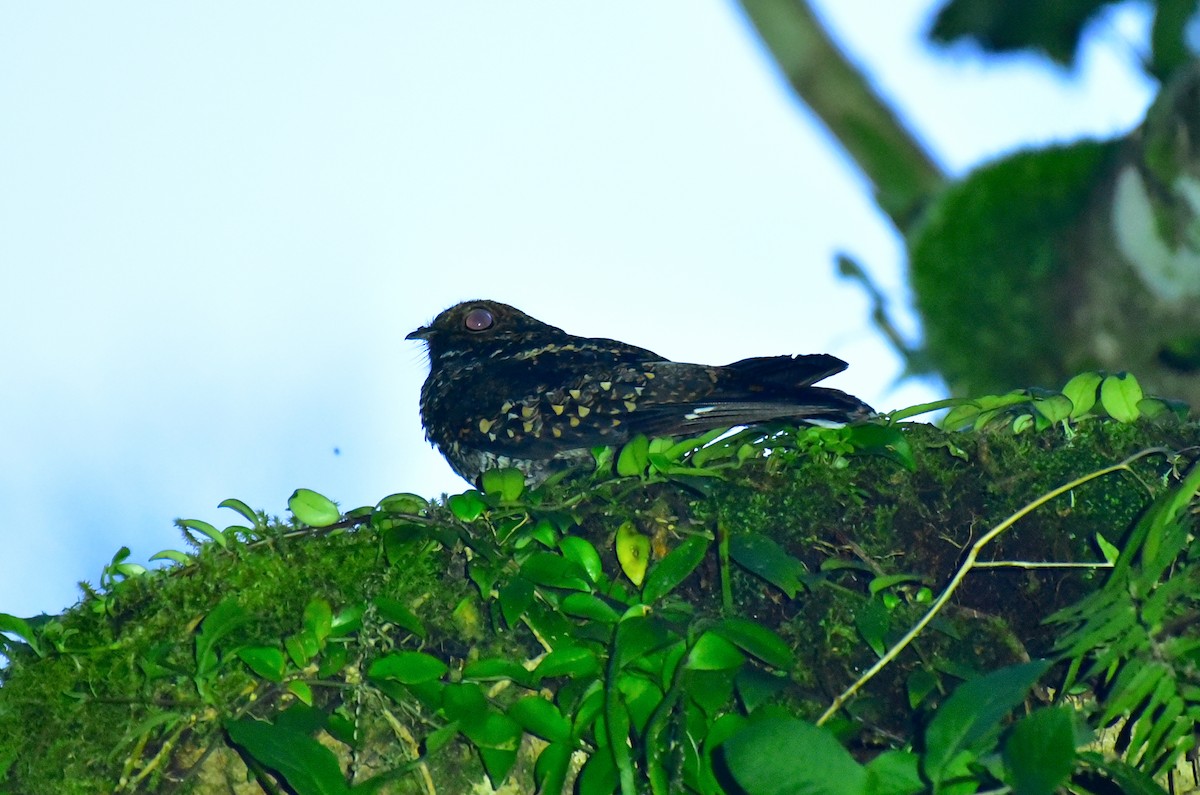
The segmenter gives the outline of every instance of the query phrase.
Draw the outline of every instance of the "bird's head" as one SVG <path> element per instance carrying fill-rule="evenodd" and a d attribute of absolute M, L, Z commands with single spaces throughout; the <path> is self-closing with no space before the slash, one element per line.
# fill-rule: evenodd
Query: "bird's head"
<path fill-rule="evenodd" d="M 524 344 L 529 335 L 548 332 L 562 334 L 562 330 L 537 320 L 507 304 L 482 299 L 459 303 L 443 311 L 430 323 L 415 330 L 405 337 L 410 340 L 417 339 L 426 343 L 431 361 L 436 362 L 466 351 L 478 351 L 482 346 L 499 352 L 514 344 Z"/>

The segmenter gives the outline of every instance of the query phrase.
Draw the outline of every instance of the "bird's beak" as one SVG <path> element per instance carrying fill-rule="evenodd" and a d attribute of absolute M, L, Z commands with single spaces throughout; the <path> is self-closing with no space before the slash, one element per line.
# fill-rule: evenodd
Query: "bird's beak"
<path fill-rule="evenodd" d="M 423 326 L 408 334 L 405 338 L 407 340 L 413 340 L 417 339 L 422 340 L 427 340 L 431 330 L 429 326 Z"/>

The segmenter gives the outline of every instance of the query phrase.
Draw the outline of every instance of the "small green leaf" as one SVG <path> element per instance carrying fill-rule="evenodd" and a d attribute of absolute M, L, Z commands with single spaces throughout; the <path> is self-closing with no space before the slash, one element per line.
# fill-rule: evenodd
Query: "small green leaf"
<path fill-rule="evenodd" d="M 507 625 L 511 628 L 515 627 L 533 602 L 535 594 L 535 587 L 533 583 L 524 577 L 517 576 L 510 579 L 499 591 L 499 601 L 502 614 Z"/>
<path fill-rule="evenodd" d="M 1144 397 L 1140 385 L 1135 377 L 1127 373 L 1107 376 L 1103 381 L 1100 388 L 1100 401 L 1103 408 L 1112 418 L 1124 423 L 1134 422 L 1140 415 L 1137 404 Z"/>
<path fill-rule="evenodd" d="M 547 700 L 537 696 L 530 696 L 514 702 L 507 710 L 507 714 L 511 718 L 527 732 L 550 742 L 560 742 L 565 743 L 570 740 L 571 728 L 569 722 L 554 704 Z"/>
<path fill-rule="evenodd" d="M 911 445 L 902 428 L 897 425 L 886 425 L 874 423 L 848 426 L 845 430 L 847 434 L 847 439 L 854 448 L 864 454 L 878 455 L 889 458 L 910 471 L 915 471 L 916 465 Z"/>
<path fill-rule="evenodd" d="M 288 502 L 289 508 L 298 521 L 308 526 L 316 528 L 327 527 L 338 521 L 340 517 L 340 513 L 336 505 L 326 497 L 314 491 L 302 488 L 294 491 Z"/>
<path fill-rule="evenodd" d="M 600 583 L 603 578 L 603 570 L 601 558 L 595 547 L 586 539 L 576 536 L 564 536 L 557 544 L 565 557 L 578 563 L 586 572 L 590 580 L 594 583 Z"/>
<path fill-rule="evenodd" d="M 972 425 L 981 412 L 980 406 L 972 403 L 957 406 L 949 411 L 940 423 L 942 428 L 948 431 L 957 431 Z"/>
<path fill-rule="evenodd" d="M 422 638 L 426 638 L 426 631 L 420 619 L 400 601 L 386 597 L 378 597 L 373 601 L 380 615 L 386 620 Z"/>
<path fill-rule="evenodd" d="M 648 604 L 656 601 L 670 592 L 687 578 L 703 560 L 711 542 L 705 538 L 697 536 L 686 540 L 657 563 L 646 578 L 643 590 L 643 600 Z"/>
<path fill-rule="evenodd" d="M 573 749 L 569 743 L 550 743 L 540 752 L 535 763 L 534 775 L 538 793 L 545 793 L 549 795 L 556 795 L 562 792 L 570 765 Z"/>
<path fill-rule="evenodd" d="M 323 646 L 326 639 L 332 630 L 332 622 L 333 616 L 331 607 L 326 600 L 317 598 L 309 601 L 304 610 L 303 627 L 314 636 L 319 646 Z"/>
<path fill-rule="evenodd" d="M 177 527 L 198 531 L 223 548 L 227 547 L 229 541 L 222 532 L 209 523 L 198 520 L 187 519 L 175 521 Z"/>
<path fill-rule="evenodd" d="M 780 636 L 770 629 L 751 620 L 737 617 L 730 617 L 724 619 L 712 628 L 712 631 L 731 642 L 742 650 L 776 669 L 789 670 L 794 662 L 794 651 Z"/>
<path fill-rule="evenodd" d="M 287 683 L 287 690 L 301 702 L 307 706 L 312 706 L 314 698 L 311 686 L 306 682 L 299 680 L 292 680 Z"/>
<path fill-rule="evenodd" d="M 487 504 L 478 491 L 469 490 L 461 494 L 450 496 L 447 501 L 447 505 L 456 518 L 464 522 L 473 522 L 481 516 L 487 508 Z"/>
<path fill-rule="evenodd" d="M 348 606 L 332 616 L 329 635 L 336 637 L 343 637 L 358 632 L 362 626 L 362 619 L 367 608 L 361 604 Z"/>
<path fill-rule="evenodd" d="M 384 497 L 376 506 L 381 510 L 391 513 L 415 515 L 425 514 L 429 507 L 429 502 L 424 498 L 418 495 L 410 493 L 396 493 Z"/>
<path fill-rule="evenodd" d="M 534 673 L 536 679 L 553 678 L 565 676 L 575 678 L 592 676 L 600 672 L 600 664 L 594 653 L 582 646 L 566 645 L 555 649 L 542 658 Z"/>
<path fill-rule="evenodd" d="M 689 669 L 706 671 L 727 670 L 739 667 L 745 662 L 745 657 L 733 644 L 713 631 L 709 631 L 704 633 L 699 637 L 687 656 L 686 665 Z"/>
<path fill-rule="evenodd" d="M 897 574 L 883 575 L 873 578 L 869 584 L 869 591 L 872 596 L 889 589 L 896 585 L 908 583 L 919 583 L 922 579 L 920 575 L 903 573 Z"/>
<path fill-rule="evenodd" d="M 721 745 L 720 750 L 734 779 L 748 795 L 864 795 L 868 773 L 838 741 L 831 731 L 793 718 L 773 717 L 751 721 Z"/>
<path fill-rule="evenodd" d="M 464 680 L 481 681 L 501 681 L 508 680 L 522 684 L 531 681 L 530 672 L 520 664 L 511 660 L 495 658 L 487 658 L 469 663 L 464 666 L 462 674 Z"/>
<path fill-rule="evenodd" d="M 16 635 L 31 648 L 38 657 L 44 656 L 38 637 L 30 624 L 25 620 L 7 613 L 0 613 L 0 632 L 8 632 Z M 0 649 L 4 640 L 0 639 Z"/>
<path fill-rule="evenodd" d="M 620 617 L 614 608 L 601 598 L 589 593 L 572 593 L 564 597 L 560 606 L 562 611 L 568 615 L 606 623 L 616 623 Z"/>
<path fill-rule="evenodd" d="M 525 475 L 519 470 L 512 467 L 506 467 L 484 471 L 481 476 L 481 485 L 485 494 L 497 497 L 503 502 L 512 502 L 518 499 L 525 490 Z"/>
<path fill-rule="evenodd" d="M 1042 398 L 1034 398 L 1033 405 L 1035 410 L 1050 423 L 1062 422 L 1071 417 L 1075 407 L 1073 401 L 1064 395 L 1060 394 Z"/>
<path fill-rule="evenodd" d="M 448 672 L 448 666 L 440 660 L 430 655 L 420 652 L 403 651 L 392 653 L 375 660 L 368 669 L 369 678 L 395 681 L 405 684 L 416 684 L 438 680 Z"/>
<path fill-rule="evenodd" d="M 254 510 L 244 502 L 235 498 L 229 498 L 219 503 L 218 508 L 228 508 L 234 510 L 249 522 L 253 528 L 261 525 L 261 520 Z"/>
<path fill-rule="evenodd" d="M 1072 402 L 1071 418 L 1077 419 L 1087 414 L 1092 409 L 1096 402 L 1098 388 L 1103 380 L 1101 374 L 1094 372 L 1086 372 L 1073 377 L 1062 389 L 1062 394 Z"/>
<path fill-rule="evenodd" d="M 909 675 L 906 682 L 909 706 L 914 709 L 923 702 L 926 697 L 938 688 L 938 679 L 935 674 L 924 668 L 918 668 Z"/>
<path fill-rule="evenodd" d="M 302 631 L 284 638 L 284 646 L 295 665 L 302 668 L 308 664 L 320 651 L 320 645 L 311 632 Z"/>
<path fill-rule="evenodd" d="M 638 434 L 621 448 L 617 458 L 617 475 L 624 477 L 641 477 L 645 472 L 649 463 L 649 441 L 645 435 Z"/>
<path fill-rule="evenodd" d="M 521 565 L 520 572 L 523 577 L 538 585 L 581 591 L 591 591 L 591 586 L 586 571 L 577 563 L 558 554 L 546 552 L 534 552 Z"/>
<path fill-rule="evenodd" d="M 203 676 L 215 670 L 219 661 L 215 648 L 217 643 L 250 618 L 248 612 L 238 604 L 235 597 L 228 597 L 213 608 L 200 624 L 200 631 L 196 638 L 197 676 Z"/>
<path fill-rule="evenodd" d="M 1105 560 L 1110 566 L 1114 564 L 1120 555 L 1120 549 L 1107 540 L 1098 530 L 1095 535 L 1097 543 Z"/>
<path fill-rule="evenodd" d="M 1075 765 L 1074 730 L 1071 711 L 1063 707 L 1039 709 L 1014 725 L 1003 750 L 1003 756 L 1007 773 L 1006 780 L 1015 792 L 1025 795 L 1052 795 L 1070 775 Z"/>
<path fill-rule="evenodd" d="M 730 555 L 733 560 L 751 572 L 779 588 L 791 598 L 795 598 L 797 593 L 803 586 L 801 577 L 806 573 L 803 563 L 789 554 L 772 539 L 762 534 L 750 533 L 731 536 L 729 544 Z"/>
<path fill-rule="evenodd" d="M 278 647 L 259 646 L 238 648 L 237 655 L 250 669 L 263 678 L 273 682 L 281 682 L 285 671 L 285 660 L 283 652 Z"/>
<path fill-rule="evenodd" d="M 149 558 L 151 561 L 163 559 L 171 560 L 184 565 L 190 565 L 194 560 L 184 553 L 176 550 L 163 550 L 156 553 Z"/>
<path fill-rule="evenodd" d="M 631 522 L 625 521 L 618 529 L 615 542 L 618 562 L 627 578 L 637 587 L 641 586 L 648 567 L 650 552 L 650 539 L 639 533 Z"/>

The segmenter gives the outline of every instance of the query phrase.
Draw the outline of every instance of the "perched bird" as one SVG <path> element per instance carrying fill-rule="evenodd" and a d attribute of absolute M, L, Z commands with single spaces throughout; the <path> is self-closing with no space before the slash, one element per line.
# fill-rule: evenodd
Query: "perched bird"
<path fill-rule="evenodd" d="M 589 459 L 593 446 L 622 444 L 640 432 L 648 437 L 694 435 L 710 429 L 779 421 L 830 420 L 844 422 L 869 416 L 873 411 L 859 399 L 840 391 L 811 385 L 846 368 L 846 362 L 827 354 L 749 358 L 722 367 L 674 362 L 645 349 L 611 339 L 578 337 L 539 321 L 506 304 L 484 299 L 460 303 L 440 313 L 431 323 L 406 336 L 426 342 L 431 369 L 421 391 L 420 412 L 427 437 L 461 476 L 473 483 L 483 470 L 499 466 L 517 467 L 535 484 L 568 465 Z"/>

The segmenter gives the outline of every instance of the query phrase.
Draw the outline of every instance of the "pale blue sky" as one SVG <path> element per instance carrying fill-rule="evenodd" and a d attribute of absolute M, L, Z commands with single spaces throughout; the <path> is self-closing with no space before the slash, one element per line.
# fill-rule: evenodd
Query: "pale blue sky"
<path fill-rule="evenodd" d="M 59 612 L 123 544 L 140 563 L 162 548 L 182 548 L 173 518 L 201 518 L 224 527 L 238 518 L 214 506 L 231 495 L 279 515 L 294 487 L 314 488 L 350 508 L 401 490 L 433 496 L 466 488 L 423 441 L 416 404 L 425 358 L 403 335 L 458 299 L 496 297 L 575 333 L 619 337 L 677 359 L 721 363 L 752 355 L 829 351 L 852 364 L 833 382 L 885 410 L 937 396 L 937 384 L 894 384 L 901 366 L 870 326 L 859 290 L 833 277 L 832 255 L 843 250 L 862 260 L 905 314 L 901 243 L 870 202 L 861 179 L 787 91 L 734 4 L 720 0 L 619 1 L 593 5 L 521 2 L 293 4 L 107 2 L 88 4 L 7 3 L 0 6 L 0 558 L 0 613 Z M 1026 143 L 1128 130 L 1153 94 L 1133 65 L 1145 28 L 1145 8 L 1133 5 L 1097 28 L 1078 78 L 1026 57 L 989 64 L 968 52 L 933 53 L 920 44 L 930 0 L 822 0 L 835 32 L 953 174 Z"/>

